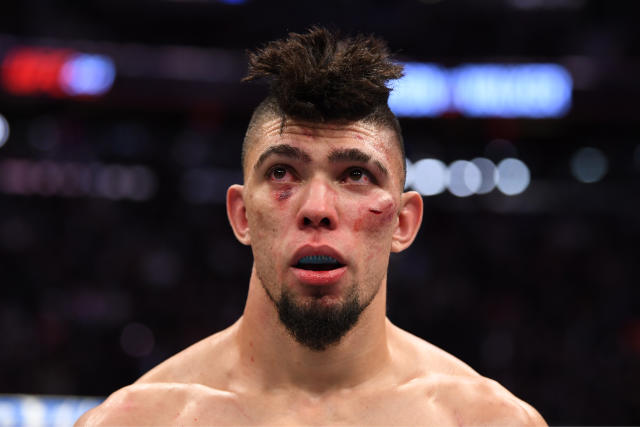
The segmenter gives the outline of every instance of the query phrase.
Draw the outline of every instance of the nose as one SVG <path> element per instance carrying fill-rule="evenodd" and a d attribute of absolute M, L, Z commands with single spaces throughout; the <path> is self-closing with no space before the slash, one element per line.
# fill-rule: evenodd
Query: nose
<path fill-rule="evenodd" d="M 334 229 L 337 225 L 337 220 L 336 201 L 337 195 L 335 191 L 328 182 L 324 178 L 319 177 L 311 179 L 302 195 L 302 200 L 297 217 L 297 223 L 300 229 L 309 228 L 317 228 Z"/>

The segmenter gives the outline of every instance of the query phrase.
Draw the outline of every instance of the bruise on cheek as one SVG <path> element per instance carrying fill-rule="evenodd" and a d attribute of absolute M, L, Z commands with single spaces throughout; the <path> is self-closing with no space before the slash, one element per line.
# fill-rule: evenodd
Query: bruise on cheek
<path fill-rule="evenodd" d="M 273 192 L 274 196 L 274 198 L 278 201 L 283 201 L 288 199 L 292 194 L 292 189 L 288 187 L 286 188 L 276 190 Z"/>

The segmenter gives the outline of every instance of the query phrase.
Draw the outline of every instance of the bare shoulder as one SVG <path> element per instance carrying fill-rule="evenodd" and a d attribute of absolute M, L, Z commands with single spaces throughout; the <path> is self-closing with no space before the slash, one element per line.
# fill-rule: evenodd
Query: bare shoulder
<path fill-rule="evenodd" d="M 458 425 L 486 426 L 547 426 L 546 422 L 534 408 L 525 402 L 519 399 L 497 382 L 488 378 L 480 376 L 463 376 L 441 375 L 435 374 L 428 379 L 428 387 L 431 403 L 442 409 L 452 417 Z"/>
<path fill-rule="evenodd" d="M 397 349 L 397 354 L 401 355 L 403 365 L 416 367 L 416 371 L 414 375 L 419 377 L 428 373 L 434 373 L 456 376 L 462 376 L 479 377 L 480 375 L 464 362 L 440 348 L 388 322 L 391 329 L 390 336 L 393 342 L 393 347 Z"/>
<path fill-rule="evenodd" d="M 439 348 L 397 327 L 396 339 L 403 351 L 410 359 L 404 363 L 422 367 L 415 372 L 416 383 L 420 385 L 421 392 L 426 394 L 431 409 L 444 415 L 446 419 L 458 425 L 521 426 L 546 426 L 545 421 L 533 407 L 518 398 L 497 382 L 481 375 L 459 359 Z"/>
<path fill-rule="evenodd" d="M 176 383 L 216 385 L 219 389 L 225 367 L 229 366 L 233 357 L 233 347 L 229 342 L 234 330 L 234 325 L 192 345 L 159 364 L 136 381 L 137 384 L 152 383 Z M 212 369 L 211 361 L 215 359 L 215 365 L 216 369 Z"/>
<path fill-rule="evenodd" d="M 143 426 L 179 424 L 192 424 L 197 418 L 193 418 L 194 414 L 200 417 L 202 407 L 208 407 L 212 409 L 216 406 L 225 405 L 235 397 L 230 393 L 212 389 L 198 384 L 158 383 L 150 384 L 134 384 L 123 388 L 115 392 L 99 406 L 87 412 L 76 422 L 75 426 Z"/>
<path fill-rule="evenodd" d="M 168 408 L 167 403 L 172 407 L 179 407 L 178 400 L 185 399 L 185 387 L 172 387 L 165 384 L 135 384 L 123 388 L 110 395 L 102 404 L 86 413 L 76 422 L 76 426 L 127 425 L 147 425 L 157 423 L 158 419 L 157 413 L 160 408 L 163 414 L 174 408 Z M 162 409 L 160 406 L 162 401 Z"/>
<path fill-rule="evenodd" d="M 173 424 L 194 412 L 198 402 L 207 402 L 207 405 L 215 407 L 229 403 L 234 399 L 234 395 L 224 390 L 224 386 L 219 387 L 226 359 L 229 358 L 229 347 L 225 341 L 228 337 L 231 328 L 203 339 L 161 363 L 149 371 L 134 383 L 111 394 L 102 404 L 86 413 L 76 422 L 76 426 L 124 425 L 162 425 Z M 202 369 L 211 365 L 212 354 L 216 355 L 217 370 Z"/>

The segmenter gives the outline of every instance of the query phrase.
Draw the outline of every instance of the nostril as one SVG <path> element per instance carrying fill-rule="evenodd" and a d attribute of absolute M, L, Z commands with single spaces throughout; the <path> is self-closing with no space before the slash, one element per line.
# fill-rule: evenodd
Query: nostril
<path fill-rule="evenodd" d="M 309 218 L 305 217 L 304 217 L 303 221 L 304 225 L 306 225 L 307 226 L 311 224 L 311 220 Z"/>
<path fill-rule="evenodd" d="M 330 225 L 330 220 L 326 217 L 324 217 L 321 221 L 321 225 L 328 226 Z"/>

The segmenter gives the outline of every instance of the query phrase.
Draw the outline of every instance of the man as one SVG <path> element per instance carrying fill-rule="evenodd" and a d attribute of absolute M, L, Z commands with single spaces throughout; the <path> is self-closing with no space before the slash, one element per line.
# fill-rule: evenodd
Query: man
<path fill-rule="evenodd" d="M 252 247 L 254 262 L 244 314 L 234 325 L 207 338 L 157 366 L 132 385 L 119 390 L 77 422 L 82 425 L 545 425 L 539 414 L 495 382 L 483 377 L 456 358 L 393 325 L 385 316 L 387 271 L 390 252 L 401 252 L 413 242 L 422 220 L 422 199 L 416 192 L 403 192 L 406 168 L 400 127 L 387 105 L 389 80 L 401 77 L 401 67 L 391 62 L 384 43 L 368 36 L 341 40 L 322 28 L 313 28 L 306 34 L 290 34 L 287 40 L 272 42 L 250 57 L 249 79 L 265 78 L 271 81 L 271 93 L 254 112 L 243 146 L 244 185 L 232 185 L 227 192 L 227 214 L 237 240 Z"/>

